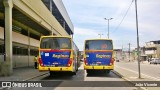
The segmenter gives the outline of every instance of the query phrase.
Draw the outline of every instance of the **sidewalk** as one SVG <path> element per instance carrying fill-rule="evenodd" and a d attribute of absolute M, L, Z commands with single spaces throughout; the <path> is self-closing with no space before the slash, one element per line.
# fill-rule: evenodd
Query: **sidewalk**
<path fill-rule="evenodd" d="M 20 81 L 29 79 L 46 73 L 48 72 L 39 72 L 38 69 L 34 69 L 34 67 L 21 67 L 23 68 L 19 68 L 13 69 L 13 74 L 10 76 L 0 76 L 0 81 Z"/>
<path fill-rule="evenodd" d="M 129 81 L 134 84 L 136 83 L 133 81 L 144 81 L 143 85 L 145 82 L 146 81 L 154 81 L 152 82 L 156 81 L 160 81 L 160 79 L 157 79 L 153 77 L 147 76 L 149 75 L 141 74 L 141 79 L 138 78 L 138 72 L 136 72 L 130 69 L 122 68 L 124 67 L 115 66 L 115 69 L 113 70 L 117 71 L 120 76 L 125 80 Z M 160 87 L 141 87 L 141 89 L 146 90 L 160 90 Z"/>
<path fill-rule="evenodd" d="M 119 62 L 128 63 L 138 63 L 138 62 L 134 60 L 135 61 L 128 61 L 124 60 L 126 61 L 121 61 Z M 150 64 L 150 62 L 146 61 L 141 61 L 140 64 Z"/>
<path fill-rule="evenodd" d="M 141 64 L 150 64 L 150 62 L 146 61 L 142 61 Z"/>

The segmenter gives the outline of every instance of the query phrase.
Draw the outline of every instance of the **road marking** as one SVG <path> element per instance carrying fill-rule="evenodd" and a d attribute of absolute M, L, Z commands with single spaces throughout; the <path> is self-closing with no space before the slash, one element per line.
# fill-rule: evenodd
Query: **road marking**
<path fill-rule="evenodd" d="M 151 79 L 156 81 L 160 81 L 160 79 L 158 78 L 153 77 L 145 74 L 141 73 L 144 77 L 147 77 Z M 122 68 L 124 67 L 115 66 L 115 67 L 123 69 L 137 74 L 139 73 L 136 71 L 130 70 L 132 69 Z"/>

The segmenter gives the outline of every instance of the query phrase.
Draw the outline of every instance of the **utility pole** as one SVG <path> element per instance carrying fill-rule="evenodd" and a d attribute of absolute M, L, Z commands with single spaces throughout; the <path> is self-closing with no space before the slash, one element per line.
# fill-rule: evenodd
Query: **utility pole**
<path fill-rule="evenodd" d="M 136 18 L 136 22 L 137 36 L 137 49 L 138 59 L 137 57 L 138 65 L 138 71 L 139 73 L 138 72 L 139 76 L 139 80 L 141 77 L 140 64 L 140 60 L 139 47 L 139 37 L 138 24 L 138 20 L 137 7 L 137 0 L 135 0 L 135 6 Z"/>
<path fill-rule="evenodd" d="M 122 58 L 123 62 L 124 61 L 124 57 L 123 50 L 123 44 L 122 46 L 121 54 Z"/>
<path fill-rule="evenodd" d="M 130 61 L 130 46 L 131 44 L 129 42 L 128 46 L 129 44 L 129 52 L 128 50 L 129 56 L 129 63 Z"/>
<path fill-rule="evenodd" d="M 110 19 L 105 18 L 103 19 L 108 20 L 108 40 L 109 38 L 109 20 L 112 20 L 114 18 L 108 18 Z"/>

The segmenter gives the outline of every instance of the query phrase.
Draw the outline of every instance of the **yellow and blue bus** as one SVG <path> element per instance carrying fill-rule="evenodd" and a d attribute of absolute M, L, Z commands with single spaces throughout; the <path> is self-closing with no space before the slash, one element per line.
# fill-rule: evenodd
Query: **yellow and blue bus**
<path fill-rule="evenodd" d="M 62 71 L 66 72 L 69 71 L 67 72 L 72 72 L 72 74 L 76 74 L 76 71 L 78 71 L 78 67 L 80 66 L 79 54 L 79 50 L 78 48 L 73 41 L 71 37 L 65 36 L 42 36 L 40 39 L 39 56 L 39 71 L 49 71 L 50 73 L 50 75 L 52 75 L 56 72 L 64 72 Z"/>
<path fill-rule="evenodd" d="M 107 72 L 105 73 L 109 73 L 111 69 L 112 71 L 114 68 L 114 56 L 113 43 L 111 39 L 88 39 L 90 40 L 85 40 L 84 51 L 84 69 L 85 69 L 87 73 L 92 73 L 94 71 L 101 70 Z"/>

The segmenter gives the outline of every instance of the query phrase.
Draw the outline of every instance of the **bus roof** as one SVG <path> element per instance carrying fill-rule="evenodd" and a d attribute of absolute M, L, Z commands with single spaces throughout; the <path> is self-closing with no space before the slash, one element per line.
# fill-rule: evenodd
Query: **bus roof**
<path fill-rule="evenodd" d="M 48 36 L 41 36 L 41 38 L 50 37 L 59 37 L 68 38 L 72 38 L 69 36 L 54 36 L 50 35 Z"/>
<path fill-rule="evenodd" d="M 100 38 L 96 38 L 98 39 L 87 39 L 84 41 L 93 40 L 111 40 L 112 42 L 112 39 Z"/>

